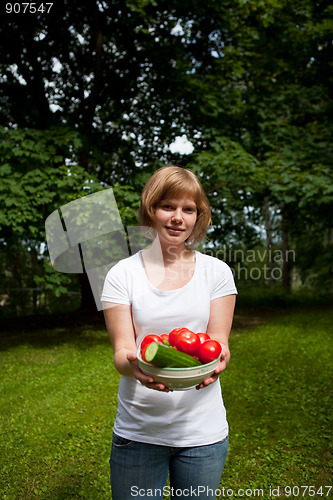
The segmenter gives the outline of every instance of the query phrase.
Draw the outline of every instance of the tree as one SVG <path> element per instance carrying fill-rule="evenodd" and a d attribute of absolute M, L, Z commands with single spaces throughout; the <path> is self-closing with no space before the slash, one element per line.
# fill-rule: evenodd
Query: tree
<path fill-rule="evenodd" d="M 234 183 L 236 198 L 245 209 L 249 203 L 255 209 L 259 210 L 266 229 L 268 246 L 272 245 L 274 234 L 273 219 L 278 223 L 276 235 L 283 249 L 283 280 L 285 289 L 290 290 L 292 263 L 287 261 L 288 249 L 292 246 L 303 263 L 307 247 L 299 246 L 301 234 L 303 244 L 305 232 L 317 233 L 318 241 L 328 241 L 326 232 L 322 231 L 323 224 L 331 232 L 332 192 L 332 123 L 331 74 L 332 48 L 330 40 L 330 28 L 332 24 L 332 10 L 327 2 L 310 2 L 306 0 L 294 3 L 286 2 L 245 2 L 238 7 L 233 28 L 233 37 L 227 47 L 220 32 L 220 56 L 216 62 L 215 70 L 218 92 L 210 95 L 208 116 L 210 125 L 205 124 L 204 145 L 210 160 L 205 162 L 201 153 L 193 163 L 206 173 L 207 184 L 217 171 L 221 182 Z M 227 152 L 230 140 L 239 142 L 239 151 L 244 150 L 236 170 L 233 157 Z M 236 68 L 228 80 L 224 73 L 227 67 Z M 241 168 L 241 177 L 230 179 L 230 167 L 238 175 Z M 249 154 L 253 162 L 243 162 Z M 205 81 L 204 90 L 208 93 L 208 88 Z M 326 244 L 327 251 L 331 251 L 331 246 Z M 303 278 L 307 271 L 303 268 Z"/>
<path fill-rule="evenodd" d="M 91 0 L 83 4 L 77 0 L 55 2 L 49 14 L 38 13 L 27 20 L 27 14 L 8 14 L 0 33 L 2 85 L 2 112 L 0 119 L 3 124 L 44 129 L 61 122 L 79 131 L 82 137 L 82 144 L 77 157 L 78 163 L 90 172 L 97 172 L 99 178 L 105 182 L 121 178 L 130 183 L 134 168 L 159 163 L 167 157 L 165 148 L 177 135 L 189 130 L 196 131 L 192 110 L 196 108 L 196 96 L 193 87 L 193 75 L 202 63 L 209 64 L 212 41 L 208 36 L 214 29 L 216 14 L 220 18 L 225 10 L 214 2 L 204 6 L 192 1 L 182 3 L 150 0 L 133 0 L 106 2 Z"/>
<path fill-rule="evenodd" d="M 200 174 L 212 201 L 216 226 L 211 239 L 222 244 L 224 235 L 239 246 L 256 245 L 260 234 L 258 227 L 266 227 L 268 246 L 283 243 L 285 256 L 289 247 L 297 248 L 303 281 L 314 272 L 307 266 L 306 247 L 298 248 L 309 226 L 315 235 L 324 227 L 332 228 L 328 212 L 331 207 L 332 120 L 331 77 L 332 48 L 331 43 L 332 8 L 327 1 L 241 0 L 231 3 L 227 0 L 185 0 L 181 3 L 175 0 L 89 0 L 83 4 L 75 0 L 57 0 L 49 12 L 6 14 L 5 22 L 0 26 L 0 68 L 2 83 L 0 93 L 0 122 L 5 143 L 8 135 L 22 134 L 33 139 L 35 146 L 23 146 L 20 158 L 6 149 L 2 170 L 4 181 L 3 196 L 16 200 L 15 182 L 20 182 L 20 172 L 24 171 L 30 187 L 30 198 L 36 191 L 37 181 L 42 186 L 58 186 L 63 174 L 63 182 L 77 182 L 74 195 L 82 194 L 83 179 L 92 179 L 96 189 L 119 185 L 128 195 L 139 192 L 146 177 L 161 164 L 175 160 L 190 166 Z M 41 243 L 42 229 L 36 229 L 43 217 L 36 198 L 30 204 L 27 188 L 23 197 L 25 214 L 6 219 L 4 226 L 23 242 L 33 230 Z M 167 147 L 176 136 L 186 134 L 195 147 L 195 156 L 185 158 L 171 155 Z M 40 145 L 44 133 L 48 141 L 55 131 L 72 139 L 61 147 L 55 136 L 55 152 L 47 159 Z M 50 187 L 43 190 L 44 211 L 52 211 L 58 199 Z M 290 285 L 290 269 L 285 258 L 284 282 L 287 289 Z M 321 247 L 329 251 L 331 238 L 324 233 Z M 46 164 L 50 168 L 52 183 L 42 173 Z M 40 221 L 29 226 L 29 219 L 38 216 Z M 68 165 L 75 174 L 65 176 Z M 129 211 L 139 202 L 136 198 Z M 63 193 L 71 196 L 66 186 Z M 36 156 L 31 155 L 36 145 Z"/>
<path fill-rule="evenodd" d="M 51 267 L 46 246 L 45 229 L 45 221 L 50 214 L 75 199 L 106 189 L 98 180 L 90 175 L 81 167 L 70 163 L 71 146 L 79 146 L 80 141 L 78 133 L 63 127 L 45 130 L 21 129 L 0 130 L 3 139 L 0 145 L 0 196 L 3 201 L 3 208 L 0 215 L 0 258 L 4 272 L 4 278 L 1 285 L 3 290 L 11 289 L 17 292 L 10 295 L 18 297 L 13 304 L 17 311 L 24 312 L 36 307 L 48 291 L 52 291 L 54 297 L 58 297 L 69 290 L 78 291 L 77 277 L 55 272 Z M 133 224 L 136 219 L 136 208 L 138 204 L 138 196 L 130 187 L 115 185 L 113 190 L 117 198 L 118 205 L 124 224 Z M 96 307 L 85 275 L 79 275 L 80 284 L 85 291 L 82 295 L 82 308 Z M 19 290 L 31 290 L 31 303 Z M 50 309 L 50 304 L 45 302 L 45 309 Z"/>

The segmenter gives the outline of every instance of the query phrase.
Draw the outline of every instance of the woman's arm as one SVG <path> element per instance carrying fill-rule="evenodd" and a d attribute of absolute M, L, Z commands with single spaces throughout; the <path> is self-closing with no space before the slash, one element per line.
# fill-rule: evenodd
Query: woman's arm
<path fill-rule="evenodd" d="M 103 302 L 103 309 L 106 326 L 113 349 L 115 366 L 118 372 L 122 375 L 136 378 L 144 385 L 152 389 L 168 392 L 169 389 L 160 383 L 156 383 L 152 377 L 144 374 L 140 369 L 137 362 L 135 335 L 131 311 L 131 306 L 122 304 L 109 303 Z"/>
<path fill-rule="evenodd" d="M 212 300 L 210 304 L 210 316 L 207 328 L 207 332 L 211 338 L 216 340 L 222 344 L 222 351 L 221 362 L 215 370 L 215 372 L 212 376 L 205 379 L 203 383 L 196 387 L 200 389 L 216 381 L 219 376 L 219 373 L 225 369 L 230 359 L 229 342 L 229 335 L 232 325 L 233 318 L 236 299 L 236 295 L 229 295 Z"/>

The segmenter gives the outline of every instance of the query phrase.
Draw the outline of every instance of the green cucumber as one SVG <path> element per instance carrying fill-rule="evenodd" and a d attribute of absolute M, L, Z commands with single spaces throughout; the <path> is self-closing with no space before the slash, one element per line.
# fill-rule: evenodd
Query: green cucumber
<path fill-rule="evenodd" d="M 146 361 L 160 367 L 177 368 L 185 368 L 198 366 L 202 365 L 202 363 L 190 355 L 177 350 L 173 347 L 169 347 L 165 345 L 161 344 L 157 342 L 153 342 L 146 347 L 145 357 Z"/>

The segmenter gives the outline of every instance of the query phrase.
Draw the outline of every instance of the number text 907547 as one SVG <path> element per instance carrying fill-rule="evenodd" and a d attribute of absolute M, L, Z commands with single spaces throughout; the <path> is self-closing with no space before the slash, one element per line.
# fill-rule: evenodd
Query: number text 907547
<path fill-rule="evenodd" d="M 5 5 L 5 10 L 7 14 L 49 14 L 53 6 L 53 3 L 45 3 L 23 2 L 22 3 L 16 2 L 14 3 L 8 2 Z"/>

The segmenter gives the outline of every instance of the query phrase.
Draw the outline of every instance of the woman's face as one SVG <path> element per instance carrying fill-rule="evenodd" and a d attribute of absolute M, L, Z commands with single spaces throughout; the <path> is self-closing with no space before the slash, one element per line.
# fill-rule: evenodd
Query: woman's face
<path fill-rule="evenodd" d="M 171 198 L 167 198 L 159 202 L 155 210 L 154 223 L 153 227 L 157 231 L 161 244 L 166 243 L 176 245 L 184 245 L 186 240 L 188 239 L 192 232 L 196 223 L 197 217 L 197 207 L 195 201 L 190 197 L 183 195 L 183 196 Z"/>

